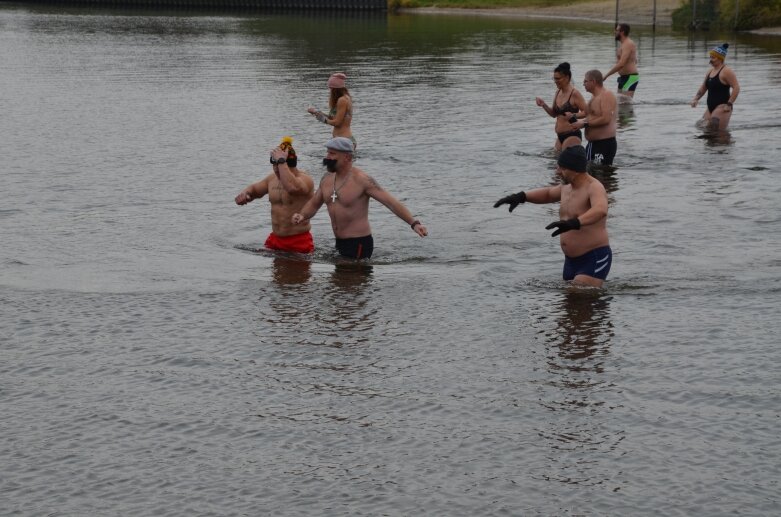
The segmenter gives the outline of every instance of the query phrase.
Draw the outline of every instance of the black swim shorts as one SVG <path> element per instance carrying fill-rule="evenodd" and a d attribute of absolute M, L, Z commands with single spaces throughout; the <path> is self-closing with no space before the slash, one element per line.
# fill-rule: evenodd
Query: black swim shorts
<path fill-rule="evenodd" d="M 346 238 L 344 239 L 336 238 L 336 248 L 341 256 L 354 259 L 366 259 L 370 258 L 373 252 L 373 238 L 371 234 L 367 236 L 354 238 Z"/>

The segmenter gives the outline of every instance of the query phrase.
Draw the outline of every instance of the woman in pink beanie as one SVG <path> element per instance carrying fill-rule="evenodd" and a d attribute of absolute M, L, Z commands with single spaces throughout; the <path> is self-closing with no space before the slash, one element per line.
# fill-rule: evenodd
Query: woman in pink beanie
<path fill-rule="evenodd" d="M 333 127 L 332 136 L 349 138 L 357 149 L 357 143 L 352 134 L 351 128 L 352 114 L 352 100 L 346 85 L 347 76 L 343 72 L 338 72 L 331 75 L 327 84 L 330 89 L 329 108 L 329 113 L 326 114 L 312 107 L 308 108 L 308 112 L 317 118 L 317 120 Z"/>

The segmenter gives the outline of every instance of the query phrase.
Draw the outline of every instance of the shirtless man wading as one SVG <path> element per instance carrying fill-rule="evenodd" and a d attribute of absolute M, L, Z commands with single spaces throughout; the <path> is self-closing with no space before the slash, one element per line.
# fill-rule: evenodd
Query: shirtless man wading
<path fill-rule="evenodd" d="M 314 251 L 314 243 L 310 232 L 311 226 L 307 220 L 297 224 L 291 223 L 292 214 L 301 209 L 313 195 L 314 183 L 310 176 L 297 168 L 297 157 L 292 146 L 292 138 L 286 136 L 280 145 L 271 151 L 270 158 L 272 164 L 273 172 L 260 181 L 252 184 L 241 191 L 235 198 L 236 204 L 243 205 L 267 195 L 271 206 L 272 231 L 265 243 L 265 247 L 269 249 L 302 253 L 310 253 Z"/>
<path fill-rule="evenodd" d="M 607 194 L 602 184 L 586 172 L 587 164 L 585 151 L 582 146 L 576 145 L 564 149 L 558 159 L 557 173 L 562 180 L 563 184 L 510 195 L 499 200 L 494 204 L 495 208 L 508 203 L 510 212 L 521 203 L 527 202 L 539 204 L 560 202 L 560 220 L 549 224 L 546 229 L 556 229 L 551 236 L 560 235 L 560 244 L 565 257 L 563 272 L 564 280 L 583 285 L 601 287 L 611 269 L 612 257 L 606 226 L 608 207 Z"/>
<path fill-rule="evenodd" d="M 616 64 L 604 75 L 604 79 L 617 72 L 619 74 L 618 81 L 617 93 L 633 98 L 636 89 L 639 82 L 637 47 L 634 41 L 629 38 L 630 26 L 624 22 L 616 26 L 615 31 L 615 40 L 620 42 L 620 45 L 616 52 Z"/>
<path fill-rule="evenodd" d="M 617 102 L 615 94 L 604 88 L 602 74 L 597 70 L 589 70 L 585 75 L 583 83 L 586 91 L 592 94 L 592 98 L 588 101 L 587 117 L 579 120 L 571 125 L 573 130 L 585 128 L 585 136 L 588 141 L 586 149 L 587 159 L 595 165 L 612 165 L 617 149 L 616 133 L 617 127 Z"/>
<path fill-rule="evenodd" d="M 410 226 L 412 230 L 422 237 L 427 236 L 427 229 L 402 203 L 381 187 L 372 177 L 353 165 L 354 146 L 351 140 L 345 137 L 334 137 L 326 143 L 327 153 L 323 161 L 329 172 L 322 179 L 319 187 L 310 201 L 292 216 L 292 223 L 296 225 L 303 224 L 313 217 L 324 203 L 326 203 L 336 241 L 336 248 L 340 255 L 354 259 L 369 259 L 373 251 L 373 239 L 368 217 L 369 202 L 370 198 L 380 202 Z"/>

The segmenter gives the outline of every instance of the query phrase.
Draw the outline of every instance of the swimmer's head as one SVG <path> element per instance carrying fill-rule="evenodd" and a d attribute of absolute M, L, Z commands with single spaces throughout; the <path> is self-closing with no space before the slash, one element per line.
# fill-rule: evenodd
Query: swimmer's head
<path fill-rule="evenodd" d="M 557 66 L 554 70 L 554 80 L 557 81 L 556 74 L 559 74 L 559 78 L 566 77 L 571 80 L 571 76 L 572 77 L 570 64 L 567 62 L 563 62 Z"/>
<path fill-rule="evenodd" d="M 594 69 L 595 70 L 590 70 L 585 73 L 585 80 L 595 81 L 593 82 L 598 86 L 603 86 L 603 77 L 602 73 L 598 70 Z"/>
<path fill-rule="evenodd" d="M 323 163 L 329 172 L 335 172 L 340 169 L 349 165 L 353 161 L 354 146 L 353 142 L 348 138 L 344 137 L 335 137 L 327 141 L 326 147 L 329 151 L 323 161 Z"/>
<path fill-rule="evenodd" d="M 718 46 L 710 50 L 709 53 L 710 57 L 718 59 L 722 62 L 726 59 L 727 53 L 729 47 L 729 43 L 725 43 L 720 46 Z"/>
<path fill-rule="evenodd" d="M 297 166 L 297 156 L 295 151 L 292 146 L 293 138 L 289 136 L 282 137 L 282 142 L 280 143 L 279 148 L 288 152 L 287 163 L 288 167 L 293 168 Z"/>
<path fill-rule="evenodd" d="M 621 23 L 616 26 L 615 33 L 615 38 L 617 41 L 621 41 L 621 36 L 629 36 L 630 28 L 629 24 L 625 23 Z"/>
<path fill-rule="evenodd" d="M 338 72 L 331 75 L 328 80 L 327 84 L 329 88 L 334 88 L 338 89 L 342 88 L 346 88 L 346 80 L 347 76 L 342 72 Z"/>
<path fill-rule="evenodd" d="M 354 146 L 353 142 L 349 138 L 343 137 L 334 137 L 326 142 L 326 148 L 331 150 L 348 153 L 354 153 Z"/>
<path fill-rule="evenodd" d="M 574 145 L 563 150 L 559 156 L 557 163 L 559 167 L 570 170 L 575 172 L 584 173 L 587 171 L 587 158 L 585 149 L 580 145 Z"/>

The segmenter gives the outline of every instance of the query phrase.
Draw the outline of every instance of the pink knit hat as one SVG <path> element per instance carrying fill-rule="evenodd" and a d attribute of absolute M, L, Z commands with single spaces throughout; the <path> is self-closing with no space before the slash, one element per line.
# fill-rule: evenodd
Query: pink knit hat
<path fill-rule="evenodd" d="M 346 80 L 347 76 L 344 73 L 338 72 L 331 75 L 329 79 L 327 84 L 329 88 L 346 88 Z"/>

